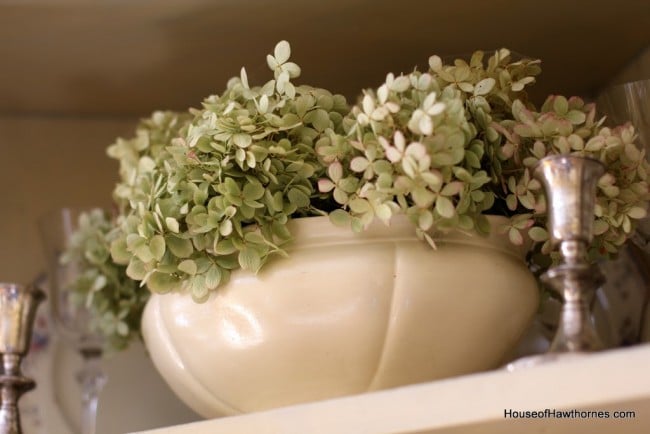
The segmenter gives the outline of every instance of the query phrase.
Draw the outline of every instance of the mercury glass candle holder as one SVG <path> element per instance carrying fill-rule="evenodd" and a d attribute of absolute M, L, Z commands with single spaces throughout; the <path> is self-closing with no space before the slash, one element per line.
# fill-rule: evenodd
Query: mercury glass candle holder
<path fill-rule="evenodd" d="M 0 434 L 18 434 L 22 433 L 19 410 L 17 404 L 21 395 L 35 387 L 35 382 L 31 379 L 24 376 L 21 371 L 21 363 L 23 358 L 29 351 L 35 315 L 38 306 L 45 297 L 43 292 L 31 286 L 24 286 L 12 283 L 0 283 L 0 394 L 1 398 L 0 411 Z"/>
<path fill-rule="evenodd" d="M 545 189 L 548 207 L 548 228 L 552 244 L 560 250 L 562 263 L 549 269 L 542 277 L 542 281 L 563 296 L 563 302 L 558 329 L 547 353 L 543 355 L 524 358 L 511 363 L 507 368 L 513 370 L 554 360 L 561 356 L 569 356 L 597 350 L 603 347 L 591 319 L 590 302 L 596 289 L 604 283 L 604 277 L 597 266 L 588 263 L 586 257 L 587 250 L 593 238 L 594 211 L 597 182 L 604 173 L 604 166 L 597 160 L 575 156 L 564 155 L 548 156 L 541 160 L 535 170 L 535 177 L 541 181 Z"/>

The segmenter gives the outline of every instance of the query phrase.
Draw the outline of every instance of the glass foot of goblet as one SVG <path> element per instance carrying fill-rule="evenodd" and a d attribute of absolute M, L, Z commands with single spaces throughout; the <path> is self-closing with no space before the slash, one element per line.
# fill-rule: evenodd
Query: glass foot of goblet
<path fill-rule="evenodd" d="M 96 434 L 97 411 L 100 394 L 104 387 L 108 378 L 104 372 L 101 365 L 101 351 L 97 351 L 92 353 L 82 351 L 83 363 L 81 370 L 77 372 L 76 379 L 81 388 L 82 394 L 82 401 L 81 434 Z"/>

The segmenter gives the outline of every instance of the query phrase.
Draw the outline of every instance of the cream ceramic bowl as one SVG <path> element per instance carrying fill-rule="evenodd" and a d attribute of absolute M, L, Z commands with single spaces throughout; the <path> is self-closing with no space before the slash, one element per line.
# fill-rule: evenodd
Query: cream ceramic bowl
<path fill-rule="evenodd" d="M 234 272 L 230 281 L 203 304 L 195 304 L 187 294 L 153 295 L 143 316 L 143 335 L 157 369 L 181 399 L 205 418 L 255 411 L 433 380 L 495 368 L 524 332 L 538 307 L 538 286 L 522 260 L 524 252 L 511 245 L 505 237 L 494 235 L 487 238 L 455 233 L 436 238 L 437 251 L 415 237 L 413 226 L 404 218 L 395 219 L 389 228 L 379 222 L 360 235 L 331 225 L 326 216 L 292 220 L 290 228 L 296 239 L 288 249 L 291 258 L 275 258 L 257 276 L 243 271 Z M 493 226 L 506 220 L 493 217 Z"/>

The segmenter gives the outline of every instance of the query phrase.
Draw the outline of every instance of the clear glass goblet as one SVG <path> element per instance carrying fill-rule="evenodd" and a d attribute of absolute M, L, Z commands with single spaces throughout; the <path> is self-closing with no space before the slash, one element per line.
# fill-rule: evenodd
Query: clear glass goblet
<path fill-rule="evenodd" d="M 102 367 L 101 359 L 104 348 L 104 338 L 93 329 L 92 317 L 83 299 L 71 289 L 73 284 L 83 270 L 83 264 L 78 261 L 62 261 L 62 256 L 78 227 L 80 214 L 90 209 L 82 209 L 65 208 L 45 216 L 38 222 L 44 249 L 46 255 L 51 314 L 57 331 L 65 343 L 74 347 L 83 359 L 82 367 L 77 373 L 76 379 L 81 388 L 82 396 L 81 434 L 96 434 L 96 425 L 97 407 L 100 393 L 107 381 L 107 377 Z"/>

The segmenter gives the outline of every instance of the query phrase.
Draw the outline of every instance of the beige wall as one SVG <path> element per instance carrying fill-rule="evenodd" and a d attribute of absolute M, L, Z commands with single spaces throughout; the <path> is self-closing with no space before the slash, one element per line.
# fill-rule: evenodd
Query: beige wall
<path fill-rule="evenodd" d="M 611 82 L 613 84 L 619 84 L 634 81 L 650 79 L 650 46 L 648 46 L 624 68 L 617 74 Z"/>
<path fill-rule="evenodd" d="M 0 280 L 24 283 L 33 279 L 45 268 L 37 226 L 37 219 L 44 214 L 63 206 L 108 205 L 111 199 L 111 191 L 117 176 L 117 163 L 105 156 L 105 148 L 118 136 L 131 134 L 137 119 L 91 119 L 23 117 L 0 117 Z"/>

